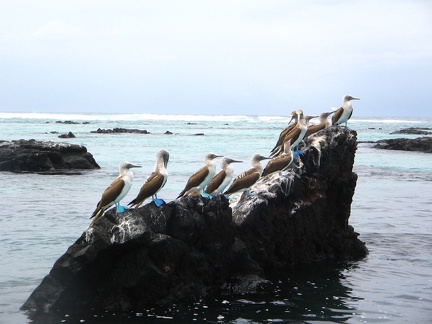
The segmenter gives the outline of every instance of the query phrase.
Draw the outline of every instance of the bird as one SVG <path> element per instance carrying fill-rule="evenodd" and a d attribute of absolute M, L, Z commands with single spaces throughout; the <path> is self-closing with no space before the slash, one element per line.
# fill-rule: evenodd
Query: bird
<path fill-rule="evenodd" d="M 259 154 L 255 154 L 252 158 L 251 162 L 252 168 L 242 173 L 236 177 L 231 185 L 223 195 L 229 196 L 237 192 L 242 191 L 246 191 L 246 195 L 249 196 L 250 194 L 249 188 L 260 178 L 263 168 L 260 161 L 271 158 L 266 157 Z"/>
<path fill-rule="evenodd" d="M 332 125 L 338 125 L 345 124 L 345 127 L 349 129 L 347 125 L 347 121 L 349 120 L 352 115 L 353 111 L 351 100 L 361 100 L 358 98 L 353 97 L 350 95 L 346 95 L 342 98 L 343 103 L 342 107 L 341 107 L 335 111 L 333 116 L 332 117 Z"/>
<path fill-rule="evenodd" d="M 154 169 L 141 188 L 136 198 L 131 201 L 128 205 L 129 206 L 137 208 L 149 197 L 151 196 L 154 203 L 159 207 L 163 204 L 163 200 L 157 198 L 157 194 L 164 186 L 167 181 L 168 175 L 167 166 L 169 159 L 169 153 L 164 150 L 160 150 L 156 155 L 156 163 Z"/>
<path fill-rule="evenodd" d="M 297 115 L 296 111 L 292 111 L 291 114 L 291 118 L 288 124 L 288 125 L 280 134 L 277 142 L 273 149 L 272 148 L 271 153 L 272 155 L 275 151 L 276 153 L 280 150 L 282 143 L 283 145 L 283 140 L 287 133 L 288 133 L 294 128 L 298 121 L 298 113 Z M 291 124 L 291 120 L 292 122 L 294 119 L 294 123 Z"/>
<path fill-rule="evenodd" d="M 329 116 L 335 112 L 333 111 L 331 112 L 325 112 L 320 114 L 319 118 L 320 122 L 319 124 L 309 125 L 307 131 L 305 135 L 305 137 L 307 137 L 321 130 L 330 126 L 331 125 L 329 119 L 328 121 L 328 116 Z"/>
<path fill-rule="evenodd" d="M 189 190 L 197 191 L 201 193 L 206 186 L 211 180 L 216 172 L 216 165 L 214 159 L 222 156 L 211 153 L 206 153 L 204 160 L 206 164 L 189 178 L 185 187 L 182 192 L 178 195 L 177 199 L 187 194 Z M 203 196 L 207 196 L 207 194 L 203 194 Z"/>
<path fill-rule="evenodd" d="M 134 175 L 130 168 L 139 168 L 142 166 L 136 165 L 126 161 L 121 163 L 119 167 L 119 175 L 110 185 L 103 193 L 102 196 L 90 218 L 93 218 L 92 222 L 91 222 L 89 227 L 91 227 L 100 216 L 102 216 L 105 211 L 114 204 L 116 205 L 116 212 L 121 213 L 125 211 L 125 207 L 120 205 L 119 203 L 126 195 L 131 188 Z"/>
<path fill-rule="evenodd" d="M 284 138 L 282 143 L 284 143 L 289 140 L 291 140 L 291 145 L 293 149 L 294 153 L 294 158 L 303 153 L 301 151 L 297 149 L 297 147 L 304 138 L 307 131 L 308 126 L 307 125 L 308 119 L 307 121 L 305 117 L 302 110 L 297 110 L 296 113 L 298 116 L 298 121 L 294 128 L 288 133 L 286 135 Z M 282 153 L 282 145 L 281 145 L 278 150 L 271 154 L 272 157 L 279 155 Z M 309 120 L 312 117 L 308 117 Z"/>
<path fill-rule="evenodd" d="M 290 144 L 292 140 L 288 140 L 288 141 L 284 143 L 284 150 L 282 154 L 276 157 L 272 158 L 264 169 L 261 176 L 265 176 L 277 171 L 283 171 L 287 169 L 292 162 L 293 161 L 293 157 L 292 148 Z"/>
<path fill-rule="evenodd" d="M 213 178 L 208 184 L 205 189 L 205 193 L 212 195 L 218 193 L 222 193 L 225 189 L 230 183 L 233 177 L 234 170 L 230 163 L 242 163 L 242 161 L 234 160 L 227 157 L 223 157 L 220 162 L 220 165 L 222 170 L 215 176 Z"/>

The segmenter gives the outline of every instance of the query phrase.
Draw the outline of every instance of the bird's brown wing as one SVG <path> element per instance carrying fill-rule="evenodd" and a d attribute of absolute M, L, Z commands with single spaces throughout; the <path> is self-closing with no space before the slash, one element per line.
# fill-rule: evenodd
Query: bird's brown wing
<path fill-rule="evenodd" d="M 222 170 L 210 181 L 205 190 L 206 193 L 210 194 L 214 192 L 222 183 L 225 178 L 226 174 L 225 170 Z"/>
<path fill-rule="evenodd" d="M 182 192 L 181 192 L 177 198 L 178 198 L 184 195 L 188 190 L 201 184 L 202 180 L 208 175 L 209 171 L 207 167 L 203 167 L 200 169 L 190 177 L 185 187 Z"/>
<path fill-rule="evenodd" d="M 262 174 L 262 176 L 265 176 L 274 172 L 279 171 L 287 167 L 291 161 L 293 156 L 289 155 L 282 155 L 284 156 L 279 156 L 272 159 L 267 165 Z"/>
<path fill-rule="evenodd" d="M 104 210 L 108 208 L 112 205 L 112 203 L 119 195 L 123 189 L 125 184 L 122 178 L 118 177 L 117 179 L 113 181 L 109 187 L 105 190 L 100 201 L 98 202 L 97 207 L 93 213 L 91 217 L 91 218 L 95 216 L 99 211 Z"/>
<path fill-rule="evenodd" d="M 283 140 L 288 133 L 294 128 L 296 124 L 292 124 L 285 128 L 280 134 L 277 142 L 275 146 L 271 151 L 272 155 L 273 154 L 278 151 L 278 147 L 280 150 L 281 145 L 283 144 Z"/>
<path fill-rule="evenodd" d="M 343 107 L 341 107 L 335 111 L 332 117 L 332 125 L 336 125 L 341 116 L 343 112 Z"/>
<path fill-rule="evenodd" d="M 164 180 L 164 176 L 159 173 L 155 172 L 152 172 L 152 173 L 141 188 L 136 198 L 131 201 L 128 205 L 131 206 L 139 207 L 144 201 L 144 200 L 153 195 L 159 190 L 162 185 Z"/>
<path fill-rule="evenodd" d="M 229 188 L 224 194 L 229 195 L 234 193 L 242 189 L 244 189 L 248 188 L 252 185 L 259 179 L 260 175 L 258 171 L 254 168 L 253 168 L 246 171 L 241 174 L 236 178 L 235 179 Z"/>
<path fill-rule="evenodd" d="M 305 135 L 305 137 L 309 136 L 325 128 L 325 125 L 321 124 L 315 124 L 317 125 L 313 125 L 309 126 Z"/>
<path fill-rule="evenodd" d="M 293 139 L 297 138 L 300 134 L 301 133 L 301 129 L 300 128 L 296 128 L 294 129 L 286 135 L 283 141 L 282 145 L 287 141 L 291 140 L 292 145 L 295 141 Z M 282 148 L 282 146 L 281 147 L 281 151 L 278 153 L 281 154 L 283 153 Z"/>

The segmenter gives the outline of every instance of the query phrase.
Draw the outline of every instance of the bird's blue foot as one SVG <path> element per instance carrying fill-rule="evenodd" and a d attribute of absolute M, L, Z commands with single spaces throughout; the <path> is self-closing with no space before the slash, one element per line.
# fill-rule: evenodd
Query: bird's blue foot
<path fill-rule="evenodd" d="M 345 127 L 345 128 L 350 131 L 353 129 L 349 128 L 346 124 Z"/>
<path fill-rule="evenodd" d="M 212 199 L 212 195 L 211 195 L 207 193 L 201 193 L 201 195 L 202 197 Z"/>
<path fill-rule="evenodd" d="M 248 197 L 252 195 L 250 191 L 251 190 L 246 190 L 245 193 L 246 197 Z"/>
<path fill-rule="evenodd" d="M 304 152 L 300 150 L 297 150 L 293 152 L 293 153 L 294 158 L 298 158 L 296 157 L 300 156 L 304 154 Z"/>
<path fill-rule="evenodd" d="M 116 205 L 116 212 L 119 213 L 123 213 L 125 210 L 130 209 L 128 207 L 119 205 Z"/>
<path fill-rule="evenodd" d="M 164 203 L 165 202 L 161 199 L 156 198 L 154 199 L 153 200 L 153 201 L 157 207 L 161 207 Z"/>

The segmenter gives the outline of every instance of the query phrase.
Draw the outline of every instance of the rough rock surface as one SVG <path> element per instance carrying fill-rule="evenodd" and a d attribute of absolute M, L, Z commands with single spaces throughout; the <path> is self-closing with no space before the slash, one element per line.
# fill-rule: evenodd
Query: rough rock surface
<path fill-rule="evenodd" d="M 87 152 L 86 147 L 79 145 L 65 143 L 51 142 L 44 142 L 32 140 L 17 140 L 15 141 L 0 141 L 0 171 L 5 171 L 22 172 L 26 171 L 31 172 L 40 172 L 64 170 L 87 169 L 98 169 L 100 168 L 94 159 L 91 153 Z"/>
<path fill-rule="evenodd" d="M 106 134 L 119 133 L 117 134 L 123 133 L 127 133 L 146 134 L 151 134 L 147 130 L 133 129 L 118 128 L 108 129 L 101 129 L 99 128 L 95 131 L 91 131 L 91 133 L 97 133 Z"/>
<path fill-rule="evenodd" d="M 111 209 L 79 238 L 55 264 L 50 272 L 21 308 L 34 314 L 43 313 L 54 313 L 58 310 L 71 311 L 98 310 L 140 310 L 153 305 L 169 305 L 183 301 L 193 300 L 223 291 L 230 293 L 250 293 L 271 287 L 271 282 L 266 279 L 273 270 L 285 268 L 295 264 L 329 260 L 360 259 L 367 255 L 367 249 L 348 222 L 357 176 L 352 170 L 356 148 L 356 133 L 341 127 L 332 127 L 318 133 L 306 140 L 305 154 L 293 164 L 289 170 L 264 177 L 252 188 L 253 195 L 248 197 L 241 195 L 229 201 L 222 195 L 214 196 L 212 200 L 199 196 L 187 197 L 170 202 L 159 208 L 150 203 L 138 209 L 130 210 L 118 215 Z"/>
<path fill-rule="evenodd" d="M 420 138 L 412 139 L 401 138 L 393 139 L 389 139 L 381 140 L 376 142 L 377 144 L 373 147 L 380 149 L 396 150 L 413 151 L 419 151 L 427 153 L 432 153 L 432 137 L 418 137 Z"/>

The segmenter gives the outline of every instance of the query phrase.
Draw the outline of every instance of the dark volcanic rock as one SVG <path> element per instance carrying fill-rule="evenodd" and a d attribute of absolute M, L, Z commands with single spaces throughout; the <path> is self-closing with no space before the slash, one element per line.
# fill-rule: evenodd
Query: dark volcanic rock
<path fill-rule="evenodd" d="M 356 134 L 339 127 L 330 127 L 307 139 L 302 149 L 305 153 L 300 159 L 296 159 L 291 171 L 287 171 L 280 174 L 274 173 L 260 179 L 251 191 L 255 194 L 247 199 L 242 199 L 233 209 L 233 219 L 239 227 L 240 238 L 246 245 L 251 256 L 255 260 L 265 269 L 277 269 L 300 263 L 307 263 L 331 259 L 356 259 L 365 256 L 365 245 L 357 239 L 358 235 L 348 223 L 351 204 L 358 176 L 352 172 L 356 147 Z"/>
<path fill-rule="evenodd" d="M 55 123 L 70 124 L 79 124 L 79 122 L 69 121 L 71 120 L 68 120 L 64 121 L 56 121 Z"/>
<path fill-rule="evenodd" d="M 406 134 L 423 135 L 430 135 L 432 134 L 431 130 L 432 130 L 431 128 L 419 128 L 411 127 L 409 128 L 401 129 L 401 130 L 390 133 L 391 134 Z"/>
<path fill-rule="evenodd" d="M 38 172 L 62 170 L 85 169 L 98 169 L 100 168 L 94 159 L 91 153 L 87 152 L 86 147 L 79 145 L 65 143 L 45 142 L 30 140 L 19 140 L 8 142 L 9 141 L 0 142 L 0 171 L 10 171 L 19 172 L 23 171 Z"/>
<path fill-rule="evenodd" d="M 271 288 L 271 282 L 266 279 L 273 270 L 282 269 L 295 264 L 329 260 L 359 259 L 367 255 L 367 249 L 348 222 L 357 176 L 352 170 L 356 148 L 356 134 L 341 127 L 332 127 L 318 133 L 306 141 L 305 153 L 289 170 L 264 177 L 252 188 L 253 196 L 238 196 L 230 201 L 221 195 L 214 196 L 212 200 L 200 196 L 188 197 L 173 201 L 158 208 L 153 203 L 116 215 L 114 210 L 110 210 L 82 235 L 54 265 L 52 269 L 21 308 L 29 311 L 34 315 L 40 313 L 54 313 L 58 310 L 73 312 L 89 310 L 139 310 L 156 305 L 167 305 L 200 298 L 223 291 L 230 293 L 249 293 Z"/>
<path fill-rule="evenodd" d="M 95 133 L 108 134 L 116 133 L 120 134 L 121 133 L 130 133 L 145 134 L 149 134 L 151 133 L 146 130 L 132 129 L 119 128 L 107 129 L 100 129 L 100 128 L 95 131 L 91 131 L 91 133 Z"/>
<path fill-rule="evenodd" d="M 75 138 L 76 136 L 71 132 L 70 132 L 66 134 L 62 134 L 57 137 L 61 138 Z"/>
<path fill-rule="evenodd" d="M 388 139 L 382 140 L 375 142 L 377 143 L 373 148 L 393 150 L 416 151 L 419 151 L 427 153 L 432 153 L 432 137 L 418 137 L 420 138 L 412 139 L 401 138 L 395 139 Z"/>

